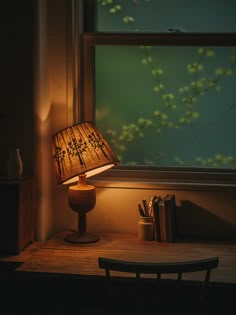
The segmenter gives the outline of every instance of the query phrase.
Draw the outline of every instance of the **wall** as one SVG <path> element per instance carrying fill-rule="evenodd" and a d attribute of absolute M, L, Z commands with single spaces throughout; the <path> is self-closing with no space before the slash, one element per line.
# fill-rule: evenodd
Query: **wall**
<path fill-rule="evenodd" d="M 87 214 L 87 228 L 89 232 L 101 233 L 102 232 L 119 232 L 117 233 L 128 232 L 137 233 L 139 216 L 137 204 L 141 202 L 143 198 L 150 200 L 152 196 L 157 195 L 164 196 L 168 193 L 174 193 L 176 197 L 177 209 L 177 224 L 179 233 L 179 237 L 183 237 L 214 240 L 236 240 L 236 217 L 235 204 L 236 200 L 235 191 L 231 190 L 206 189 L 200 187 L 194 190 L 163 187 L 163 184 L 156 184 L 156 188 L 148 188 L 149 185 L 141 185 L 132 183 L 129 187 L 124 183 L 119 185 L 111 187 L 90 180 L 90 184 L 96 184 L 97 199 L 95 208 Z M 72 228 L 76 229 L 77 225 L 77 215 L 67 206 L 66 191 L 66 187 L 59 187 L 57 194 L 57 224 L 54 228 L 58 231 L 65 229 Z"/>
<path fill-rule="evenodd" d="M 53 222 L 59 217 L 57 211 L 54 212 L 55 206 L 53 201 L 57 199 L 55 177 L 52 161 L 51 137 L 53 133 L 71 124 L 72 124 L 72 107 L 71 68 L 69 61 L 71 58 L 67 43 L 70 34 L 67 33 L 68 29 L 67 12 L 69 15 L 67 4 L 71 1 L 59 0 L 37 0 L 37 44 L 35 63 L 35 70 L 36 74 L 35 81 L 35 98 L 34 111 L 36 119 L 36 149 L 35 174 L 37 190 L 36 208 L 36 238 L 40 240 L 46 240 L 54 231 L 54 227 L 57 223 Z"/>

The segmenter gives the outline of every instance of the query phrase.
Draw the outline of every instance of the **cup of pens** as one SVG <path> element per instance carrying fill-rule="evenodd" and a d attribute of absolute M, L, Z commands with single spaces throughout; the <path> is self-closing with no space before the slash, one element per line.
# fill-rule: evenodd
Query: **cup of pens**
<path fill-rule="evenodd" d="M 140 203 L 139 205 L 138 203 L 138 208 L 140 216 L 138 223 L 138 238 L 141 240 L 150 241 L 154 239 L 154 225 L 152 213 L 152 208 L 149 203 L 149 206 L 144 198 L 142 201 L 143 205 L 143 208 Z"/>

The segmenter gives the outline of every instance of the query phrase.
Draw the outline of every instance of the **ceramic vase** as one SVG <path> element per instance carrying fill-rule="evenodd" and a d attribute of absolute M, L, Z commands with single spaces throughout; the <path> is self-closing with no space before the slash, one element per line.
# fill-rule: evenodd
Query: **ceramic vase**
<path fill-rule="evenodd" d="M 11 178 L 18 178 L 22 176 L 23 172 L 23 164 L 19 148 L 15 148 L 10 151 L 8 162 L 8 177 Z"/>

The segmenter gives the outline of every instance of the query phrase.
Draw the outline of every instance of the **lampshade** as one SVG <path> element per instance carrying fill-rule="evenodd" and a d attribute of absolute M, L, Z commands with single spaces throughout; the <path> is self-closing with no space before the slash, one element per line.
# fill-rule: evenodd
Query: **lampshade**
<path fill-rule="evenodd" d="M 52 139 L 53 145 L 53 156 L 57 181 L 58 184 L 68 184 L 78 180 L 77 175 L 84 173 L 88 177 L 92 176 L 116 165 L 120 162 L 109 145 L 93 122 L 83 122 L 64 129 L 54 134 Z"/>
<path fill-rule="evenodd" d="M 68 184 L 77 181 L 77 184 L 70 186 L 68 190 L 68 201 L 71 209 L 78 213 L 78 230 L 70 232 L 64 239 L 69 242 L 86 244 L 96 242 L 99 240 L 99 236 L 86 232 L 86 214 L 93 209 L 96 203 L 96 196 L 95 187 L 86 183 L 86 178 L 92 176 L 108 169 L 118 164 L 120 162 L 109 145 L 93 122 L 83 122 L 61 130 L 52 136 L 53 157 L 57 181 L 58 184 Z"/>

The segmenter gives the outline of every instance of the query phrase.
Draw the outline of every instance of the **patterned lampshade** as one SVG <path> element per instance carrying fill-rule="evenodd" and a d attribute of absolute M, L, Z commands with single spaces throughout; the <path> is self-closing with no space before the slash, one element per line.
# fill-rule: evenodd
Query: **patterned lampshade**
<path fill-rule="evenodd" d="M 57 184 L 68 184 L 78 180 L 78 175 L 82 174 L 86 174 L 86 178 L 99 173 L 117 165 L 119 161 L 109 145 L 93 122 L 83 122 L 76 125 L 63 129 L 52 136 L 53 158 L 56 172 Z"/>

